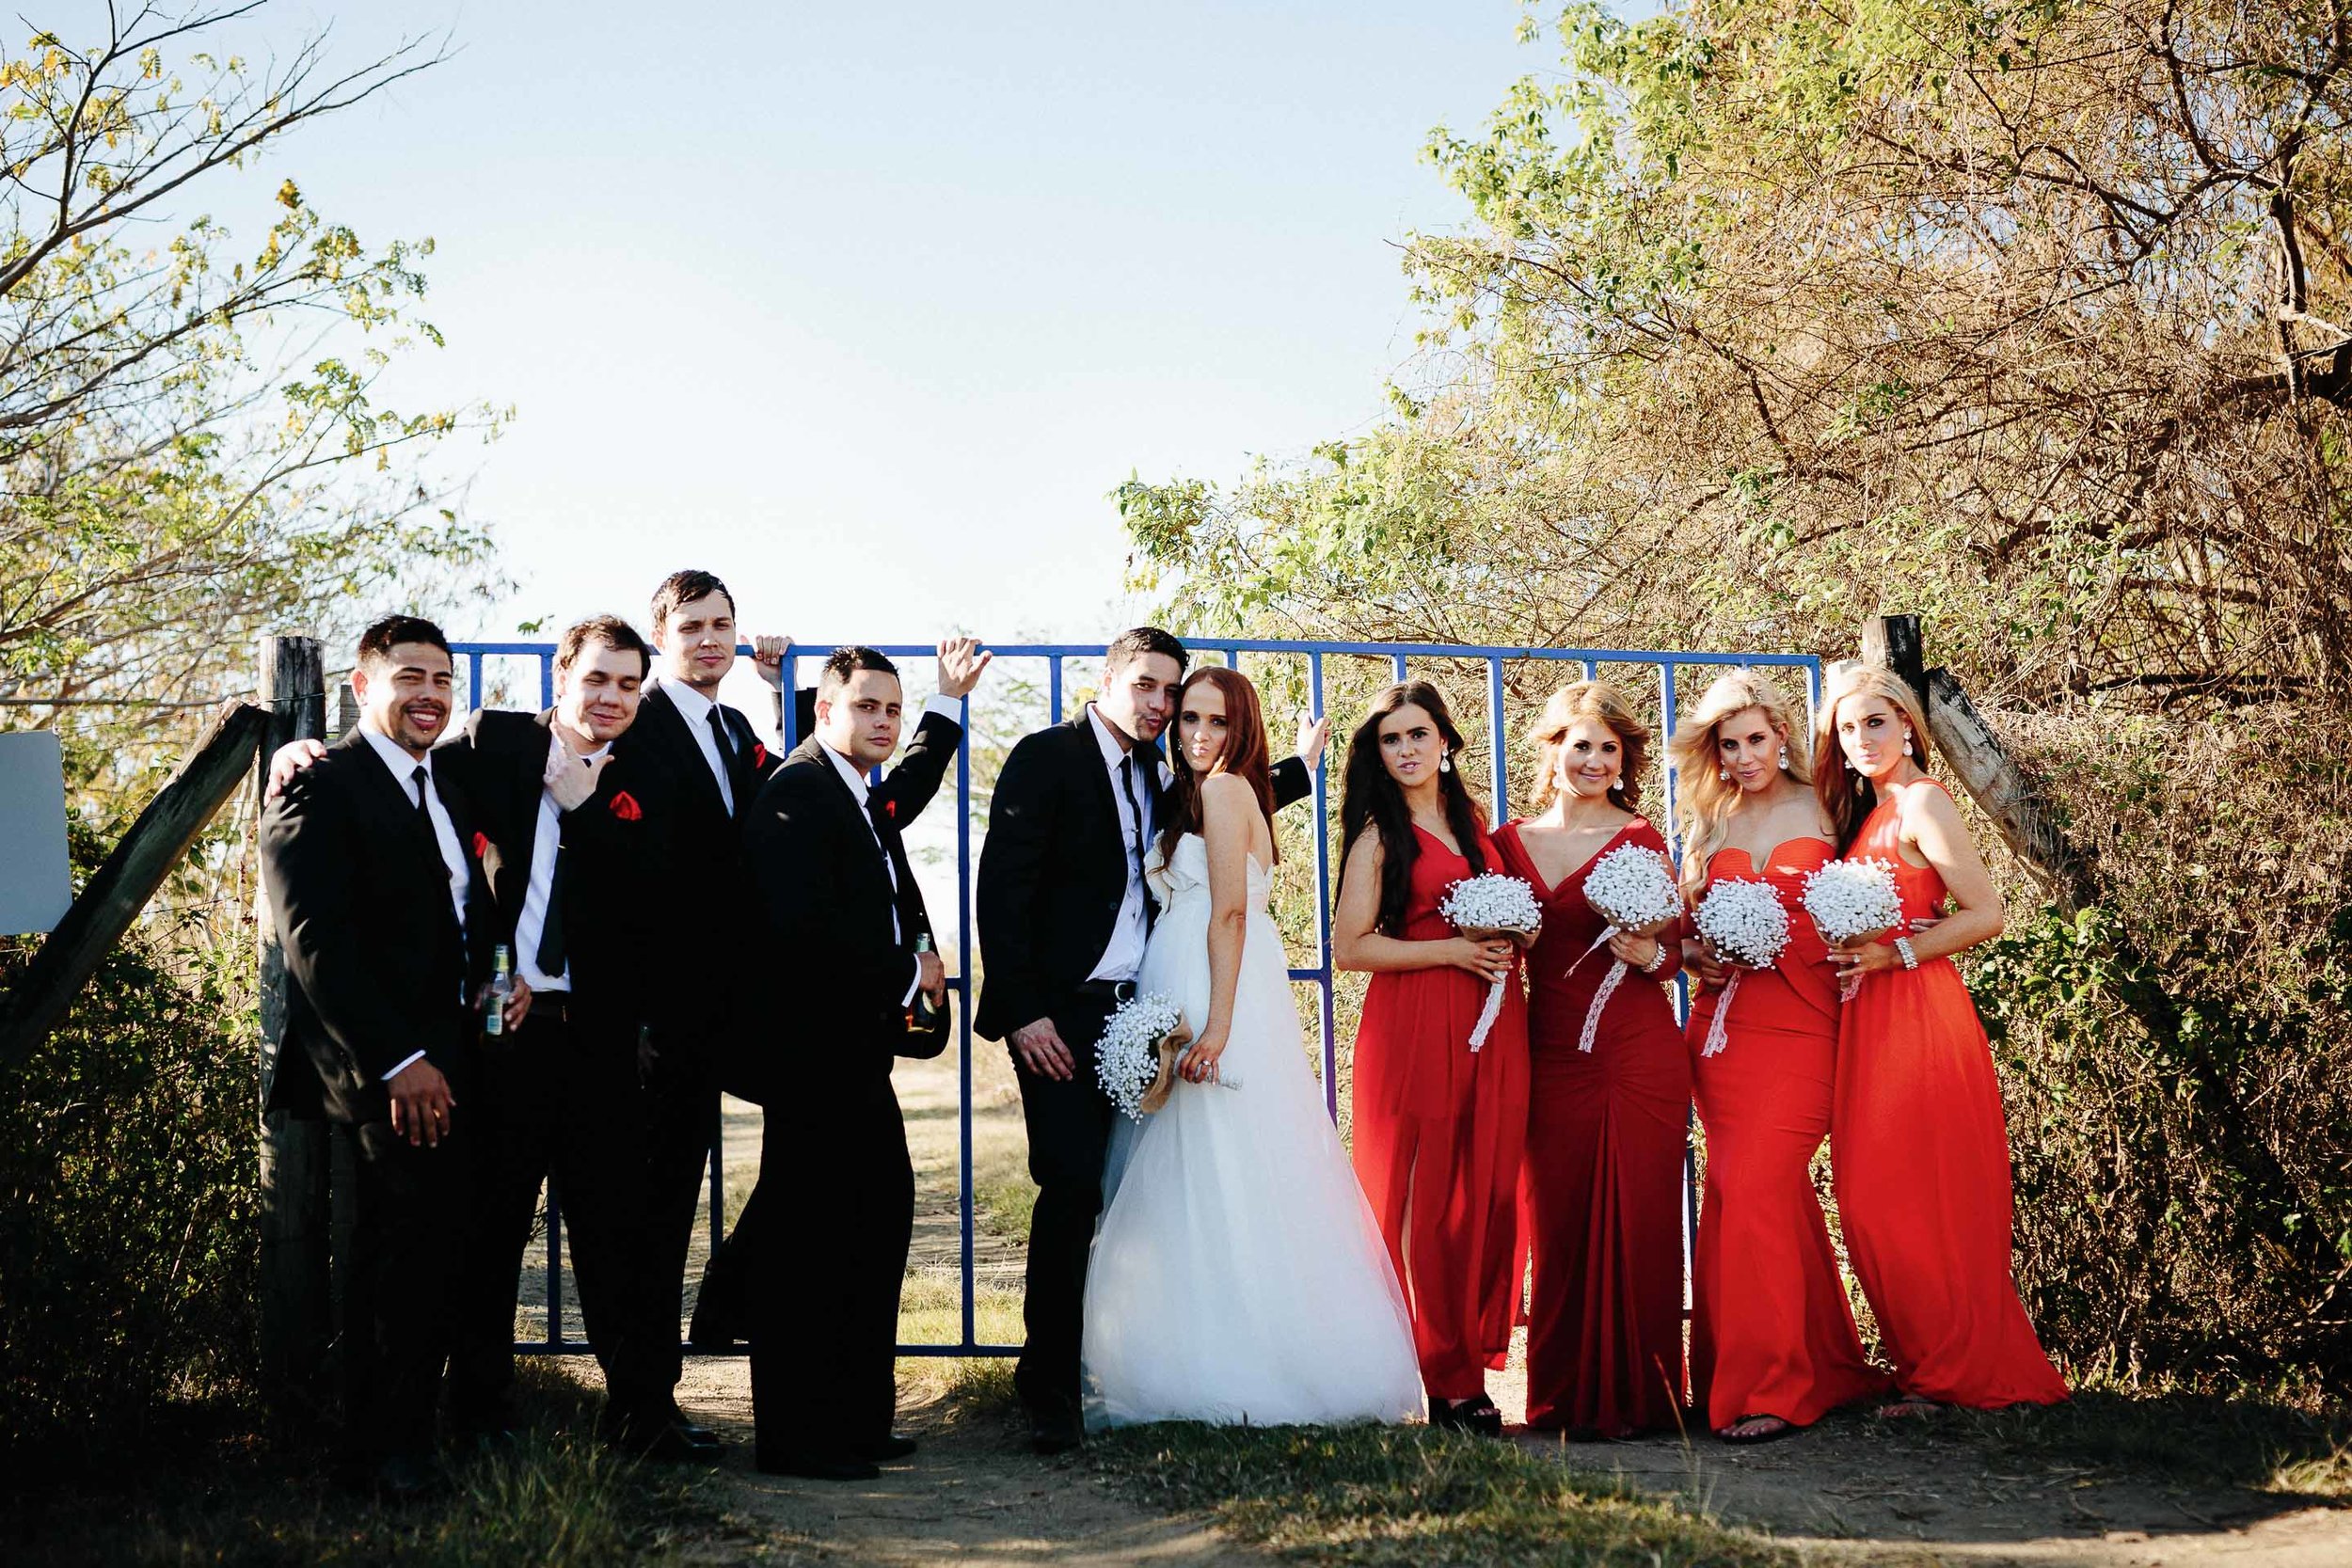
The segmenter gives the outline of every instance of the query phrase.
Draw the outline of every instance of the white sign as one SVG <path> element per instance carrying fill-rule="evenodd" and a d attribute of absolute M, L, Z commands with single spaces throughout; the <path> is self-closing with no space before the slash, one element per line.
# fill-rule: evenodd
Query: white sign
<path fill-rule="evenodd" d="M 72 902 L 60 746 L 55 732 L 36 730 L 0 735 L 0 933 L 17 934 L 52 931 Z"/>

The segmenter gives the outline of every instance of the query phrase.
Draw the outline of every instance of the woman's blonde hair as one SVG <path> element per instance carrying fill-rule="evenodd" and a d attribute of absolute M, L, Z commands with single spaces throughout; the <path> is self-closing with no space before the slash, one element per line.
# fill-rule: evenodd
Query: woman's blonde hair
<path fill-rule="evenodd" d="M 1590 718 L 1614 733 L 1621 745 L 1622 766 L 1619 780 L 1609 791 L 1609 799 L 1623 810 L 1636 811 L 1640 783 L 1645 768 L 1651 730 L 1637 718 L 1630 703 L 1618 689 L 1605 682 L 1585 679 L 1559 689 L 1549 698 L 1532 734 L 1539 758 L 1540 773 L 1536 784 L 1536 810 L 1547 809 L 1558 793 L 1557 765 L 1566 732 L 1576 721 Z"/>
<path fill-rule="evenodd" d="M 1843 700 L 1857 695 L 1878 695 L 1902 714 L 1910 726 L 1914 763 L 1924 771 L 1930 765 L 1931 747 L 1927 722 L 1915 693 L 1905 681 L 1882 665 L 1846 660 L 1832 668 L 1815 720 L 1815 748 L 1820 763 L 1814 783 L 1817 796 L 1830 819 L 1838 851 L 1843 854 L 1851 846 L 1878 800 L 1874 784 L 1850 768 L 1836 736 L 1836 710 Z"/>
<path fill-rule="evenodd" d="M 1813 782 L 1804 732 L 1779 688 L 1756 670 L 1743 668 L 1725 673 L 1708 687 L 1692 711 L 1679 721 L 1669 745 L 1677 781 L 1677 808 L 1684 843 L 1682 879 L 1686 890 L 1694 890 L 1706 883 L 1708 862 L 1728 835 L 1728 817 L 1741 792 L 1736 782 L 1725 780 L 1718 750 L 1722 722 L 1751 708 L 1760 708 L 1787 747 L 1787 771 L 1797 784 L 1809 785 Z"/>

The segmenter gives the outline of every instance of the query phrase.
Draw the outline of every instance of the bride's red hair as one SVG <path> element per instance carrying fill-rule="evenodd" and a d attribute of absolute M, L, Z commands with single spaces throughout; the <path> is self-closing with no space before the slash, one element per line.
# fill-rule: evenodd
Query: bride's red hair
<path fill-rule="evenodd" d="M 1201 682 L 1214 686 L 1224 699 L 1227 734 L 1225 750 L 1211 771 L 1239 777 L 1248 784 L 1270 825 L 1274 815 L 1270 750 L 1260 704 L 1253 684 L 1237 671 L 1222 666 L 1205 665 L 1193 671 L 1181 685 L 1174 705 L 1179 724 L 1187 694 Z M 1174 782 L 1166 800 L 1168 820 L 1161 836 L 1162 859 L 1170 859 L 1183 834 L 1201 831 L 1199 780 L 1180 754 L 1174 758 Z"/>

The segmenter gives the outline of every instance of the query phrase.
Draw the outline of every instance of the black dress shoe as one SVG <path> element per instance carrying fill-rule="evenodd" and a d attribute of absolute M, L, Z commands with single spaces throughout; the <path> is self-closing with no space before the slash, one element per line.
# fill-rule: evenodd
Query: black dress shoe
<path fill-rule="evenodd" d="M 1048 1456 L 1068 1452 L 1080 1447 L 1084 1440 L 1084 1427 L 1078 1412 L 1074 1408 L 1059 1406 L 1048 1408 L 1033 1408 L 1029 1413 L 1030 1446 L 1037 1454 Z"/>
<path fill-rule="evenodd" d="M 612 1418 L 598 1423 L 601 1437 L 618 1451 L 655 1462 L 714 1465 L 720 1461 L 721 1447 L 716 1438 L 706 1433 L 698 1441 L 683 1423 L 672 1422 L 657 1415 L 642 1418 Z"/>
<path fill-rule="evenodd" d="M 917 1439 L 894 1433 L 882 1438 L 850 1445 L 850 1452 L 858 1458 L 874 1462 L 886 1462 L 911 1457 L 918 1449 Z"/>
<path fill-rule="evenodd" d="M 759 1454 L 755 1465 L 761 1473 L 827 1481 L 868 1481 L 878 1479 L 882 1473 L 875 1465 L 864 1459 L 847 1454 L 787 1453 L 784 1454 Z"/>
<path fill-rule="evenodd" d="M 692 1420 L 673 1401 L 668 1404 L 667 1417 L 669 1423 L 682 1432 L 690 1442 L 709 1448 L 715 1451 L 721 1445 L 721 1440 L 715 1432 Z"/>
<path fill-rule="evenodd" d="M 401 1502 L 415 1500 L 431 1493 L 437 1485 L 438 1474 L 428 1457 L 418 1454 L 402 1453 L 385 1457 L 373 1469 L 372 1479 L 375 1490 L 388 1500 Z"/>

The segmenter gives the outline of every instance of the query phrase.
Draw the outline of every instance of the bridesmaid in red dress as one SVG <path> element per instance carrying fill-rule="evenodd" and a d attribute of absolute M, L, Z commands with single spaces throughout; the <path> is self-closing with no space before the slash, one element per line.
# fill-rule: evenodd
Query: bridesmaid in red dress
<path fill-rule="evenodd" d="M 1502 1417 L 1485 1390 L 1485 1371 L 1503 1366 L 1518 1300 L 1516 1194 L 1526 1126 L 1527 1069 L 1525 1001 L 1517 983 L 1506 985 L 1502 1012 L 1478 1053 L 1468 1044 L 1493 981 L 1514 976 L 1518 951 L 1505 940 L 1471 941 L 1455 933 L 1438 909 L 1448 886 L 1497 863 L 1478 809 L 1454 763 L 1464 743 L 1437 689 L 1418 680 L 1386 689 L 1349 742 L 1343 807 L 1343 862 L 1331 928 L 1336 967 L 1372 974 L 1354 1050 L 1353 1159 L 1406 1294 L 1432 1424 L 1499 1433 Z"/>
<path fill-rule="evenodd" d="M 1986 1036 L 1951 956 L 1998 935 L 2005 921 L 1997 894 L 1951 799 L 1923 769 L 1930 757 L 1927 727 L 1909 687 L 1883 668 L 1855 664 L 1837 673 L 1817 716 L 1818 793 L 1846 855 L 1891 862 L 1909 922 L 1942 914 L 1947 895 L 1958 907 L 1928 929 L 1836 952 L 1840 975 L 1859 978 L 1859 992 L 1843 1006 L 1832 1132 L 1835 1186 L 1850 1259 L 1874 1313 L 1902 1396 L 1881 1414 L 1912 1417 L 1947 1403 L 1983 1409 L 2062 1402 L 2069 1391 L 2040 1344 L 2012 1282 L 2012 1189 L 2001 1094 Z"/>
<path fill-rule="evenodd" d="M 1844 1403 L 1885 1393 L 1888 1381 L 1865 1359 L 1811 1174 L 1811 1161 L 1830 1131 L 1839 1023 L 1836 977 L 1824 943 L 1800 904 L 1805 876 L 1836 857 L 1830 828 L 1812 790 L 1805 743 L 1778 690 L 1754 672 L 1739 670 L 1715 680 L 1677 727 L 1673 745 L 1681 790 L 1686 895 L 1693 906 L 1721 879 L 1762 879 L 1772 884 L 1789 914 L 1791 941 L 1772 968 L 1744 974 L 1725 1021 L 1725 1044 L 1715 1056 L 1701 1055 L 1729 973 L 1702 939 L 1686 938 L 1686 958 L 1704 989 L 1694 989 L 1687 1033 L 1708 1158 L 1693 1259 L 1692 1388 L 1709 1427 L 1727 1442 L 1755 1443 L 1790 1434 Z"/>
<path fill-rule="evenodd" d="M 1593 950 L 1607 923 L 1584 899 L 1584 880 L 1598 857 L 1629 844 L 1668 856 L 1662 835 L 1634 810 L 1650 733 L 1618 691 L 1588 680 L 1554 692 L 1536 730 L 1549 805 L 1540 816 L 1508 822 L 1495 836 L 1504 869 L 1530 881 L 1544 905 L 1544 926 L 1530 954 L 1530 1098 L 1521 1223 L 1533 1265 L 1527 1354 L 1529 1427 L 1611 1438 L 1679 1426 L 1686 1403 L 1683 1338 L 1682 1178 L 1692 1091 L 1692 1066 L 1662 985 L 1679 968 L 1679 945 L 1654 933 L 1621 932 Z M 1630 966 L 1601 1007 L 1589 1052 L 1579 1047 L 1595 995 L 1619 960 Z"/>

